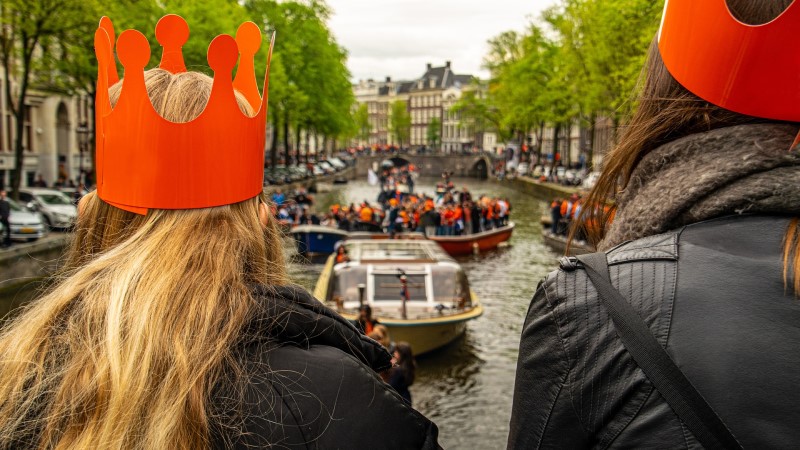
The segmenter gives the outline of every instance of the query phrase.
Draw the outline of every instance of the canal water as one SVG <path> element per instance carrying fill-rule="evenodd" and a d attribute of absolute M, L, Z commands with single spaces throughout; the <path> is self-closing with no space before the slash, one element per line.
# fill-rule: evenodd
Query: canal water
<path fill-rule="evenodd" d="M 462 339 L 436 353 L 418 359 L 417 379 L 411 389 L 414 406 L 439 426 L 441 444 L 447 449 L 487 449 L 504 448 L 507 436 L 520 334 L 527 308 L 538 283 L 548 272 L 554 269 L 559 256 L 543 244 L 540 221 L 542 201 L 497 184 L 469 179 L 455 180 L 456 187 L 467 186 L 473 194 L 508 197 L 512 206 L 511 220 L 517 224 L 509 245 L 481 255 L 458 258 L 465 270 L 472 288 L 484 305 L 484 315 L 468 324 L 468 331 Z M 348 185 L 336 186 L 335 192 L 316 194 L 316 208 L 323 209 L 334 203 L 348 204 L 352 202 L 375 201 L 378 189 L 360 181 L 352 181 Z M 322 268 L 322 264 L 308 264 L 295 261 L 290 268 L 295 281 L 312 290 Z M 435 180 L 423 180 L 416 184 L 415 191 L 433 194 Z"/>

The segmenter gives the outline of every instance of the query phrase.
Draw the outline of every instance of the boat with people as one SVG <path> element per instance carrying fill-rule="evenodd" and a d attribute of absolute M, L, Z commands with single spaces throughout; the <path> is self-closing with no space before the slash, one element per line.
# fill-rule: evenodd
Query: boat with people
<path fill-rule="evenodd" d="M 511 238 L 515 225 L 512 221 L 506 225 L 473 234 L 468 234 L 452 236 L 444 235 L 434 235 L 428 236 L 428 239 L 438 243 L 446 252 L 452 256 L 460 256 L 483 252 L 495 249 L 502 243 L 506 242 Z"/>
<path fill-rule="evenodd" d="M 297 251 L 302 256 L 328 255 L 335 252 L 337 243 L 347 238 L 349 232 L 328 226 L 308 224 L 298 225 L 291 229 L 290 233 L 295 240 Z"/>
<path fill-rule="evenodd" d="M 315 297 L 339 312 L 345 318 L 356 321 L 362 306 L 369 305 L 374 317 L 389 330 L 392 340 L 396 342 L 406 341 L 411 345 L 415 354 L 424 354 L 445 346 L 464 334 L 467 322 L 482 315 L 483 309 L 477 297 L 470 288 L 466 275 L 460 265 L 432 240 L 348 240 L 343 243 L 346 258 L 329 257 L 314 290 Z"/>

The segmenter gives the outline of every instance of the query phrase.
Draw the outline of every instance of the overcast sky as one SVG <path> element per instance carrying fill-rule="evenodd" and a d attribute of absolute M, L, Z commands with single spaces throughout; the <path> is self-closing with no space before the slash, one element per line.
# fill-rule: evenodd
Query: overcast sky
<path fill-rule="evenodd" d="M 471 74 L 484 78 L 489 75 L 481 66 L 483 57 L 486 53 L 488 39 L 510 29 L 521 31 L 532 18 L 538 18 L 542 10 L 554 4 L 558 0 L 328 0 L 328 5 L 334 10 L 329 24 L 339 44 L 346 48 L 349 54 L 348 65 L 354 81 L 371 78 L 378 80 L 390 76 L 394 79 L 415 79 L 422 75 L 428 62 L 436 66 L 444 65 L 448 59 L 452 62 L 452 69 L 458 74 Z"/>

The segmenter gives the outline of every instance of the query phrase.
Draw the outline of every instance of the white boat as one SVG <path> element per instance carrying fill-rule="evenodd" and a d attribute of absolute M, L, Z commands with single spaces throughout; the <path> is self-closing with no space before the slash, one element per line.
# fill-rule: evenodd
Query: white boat
<path fill-rule="evenodd" d="M 405 341 L 410 343 L 415 354 L 423 354 L 442 347 L 455 340 L 466 331 L 466 322 L 482 315 L 483 309 L 470 287 L 466 276 L 460 265 L 434 242 L 426 240 L 349 240 L 344 242 L 349 261 L 336 264 L 334 255 L 329 258 L 314 291 L 315 296 L 350 320 L 357 320 L 359 307 L 363 304 L 370 305 L 375 318 L 389 329 L 392 341 Z"/>

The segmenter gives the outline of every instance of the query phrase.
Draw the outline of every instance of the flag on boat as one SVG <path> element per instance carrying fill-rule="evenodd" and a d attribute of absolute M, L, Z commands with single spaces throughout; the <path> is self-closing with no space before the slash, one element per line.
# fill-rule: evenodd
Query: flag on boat
<path fill-rule="evenodd" d="M 368 183 L 373 186 L 378 185 L 379 181 L 379 178 L 375 171 L 369 168 L 368 173 Z"/>

